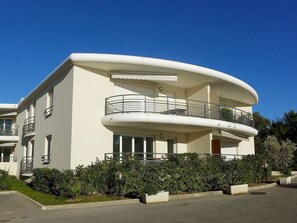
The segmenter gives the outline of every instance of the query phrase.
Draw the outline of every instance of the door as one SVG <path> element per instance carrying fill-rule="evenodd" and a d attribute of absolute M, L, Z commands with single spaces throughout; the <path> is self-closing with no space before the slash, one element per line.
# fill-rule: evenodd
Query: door
<path fill-rule="evenodd" d="M 220 139 L 214 139 L 216 140 L 212 140 L 212 154 L 221 154 L 221 146 Z"/>

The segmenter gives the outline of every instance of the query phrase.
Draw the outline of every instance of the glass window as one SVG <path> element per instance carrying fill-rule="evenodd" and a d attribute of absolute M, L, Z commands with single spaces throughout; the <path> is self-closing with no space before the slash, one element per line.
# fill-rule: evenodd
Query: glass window
<path fill-rule="evenodd" d="M 43 156 L 42 155 L 42 160 L 43 164 L 49 164 L 51 159 L 51 147 L 52 135 L 47 135 L 49 136 L 46 136 L 45 148 L 45 152 Z"/>
<path fill-rule="evenodd" d="M 54 93 L 52 88 L 47 94 L 47 108 L 54 106 L 53 105 L 53 95 Z"/>
<path fill-rule="evenodd" d="M 135 152 L 136 154 L 134 155 L 140 158 L 143 157 L 144 153 L 143 155 L 144 151 L 144 137 L 134 137 L 134 143 Z"/>
<path fill-rule="evenodd" d="M 137 136 L 124 136 L 115 134 L 113 137 L 113 152 L 116 153 L 135 153 L 134 155 L 140 158 L 143 158 L 147 155 L 147 157 L 153 157 L 154 138 L 153 137 Z M 114 154 L 114 157 L 118 155 Z M 148 153 L 150 154 L 146 154 L 147 153 Z"/>
<path fill-rule="evenodd" d="M 122 152 L 125 153 L 131 153 L 132 151 L 132 136 L 122 136 Z"/>
<path fill-rule="evenodd" d="M 146 137 L 146 146 L 147 158 L 153 158 L 153 151 L 154 153 L 153 148 L 153 144 L 154 140 L 153 142 L 153 137 Z"/>
<path fill-rule="evenodd" d="M 118 135 L 114 135 L 113 138 L 113 153 L 119 153 L 120 151 L 120 136 Z"/>
<path fill-rule="evenodd" d="M 3 161 L 6 162 L 10 162 L 10 152 L 11 154 L 10 148 L 3 148 Z"/>
<path fill-rule="evenodd" d="M 167 152 L 170 153 L 176 153 L 176 139 L 172 138 L 171 139 L 167 139 Z"/>

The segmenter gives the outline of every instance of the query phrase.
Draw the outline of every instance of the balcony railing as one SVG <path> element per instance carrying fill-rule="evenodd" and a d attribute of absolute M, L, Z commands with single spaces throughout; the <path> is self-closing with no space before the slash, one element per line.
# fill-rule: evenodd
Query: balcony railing
<path fill-rule="evenodd" d="M 16 125 L 0 125 L 0 136 L 17 136 L 18 134 L 18 126 Z"/>
<path fill-rule="evenodd" d="M 35 116 L 31 117 L 30 117 L 26 119 L 25 118 L 23 129 L 23 135 L 25 135 L 29 133 L 35 132 Z"/>
<path fill-rule="evenodd" d="M 41 158 L 42 164 L 49 164 L 51 160 L 51 156 L 49 155 L 43 155 Z"/>
<path fill-rule="evenodd" d="M 50 116 L 51 114 L 52 116 L 53 110 L 53 106 L 49 106 L 51 107 L 46 108 L 44 112 L 44 118 L 46 118 Z"/>
<path fill-rule="evenodd" d="M 210 119 L 215 119 L 224 121 L 233 122 L 249 126 L 254 127 L 254 123 L 252 114 L 248 112 L 230 106 L 215 104 L 207 102 L 192 100 L 173 98 L 158 96 L 133 95 L 123 95 L 113 96 L 105 99 L 105 115 L 120 113 L 142 112 L 145 113 L 154 113 L 172 115 L 189 116 L 194 117 L 198 117 Z"/>
<path fill-rule="evenodd" d="M 122 161 L 131 158 L 137 159 L 144 162 L 145 163 L 157 163 L 168 159 L 168 156 L 177 155 L 177 153 L 140 153 L 124 152 L 120 153 L 118 152 L 116 153 L 105 153 L 105 160 L 108 161 L 114 160 L 118 161 Z M 240 159 L 246 155 L 234 154 L 209 154 L 203 153 L 205 154 L 197 154 L 199 158 L 204 158 L 208 156 L 220 157 L 221 158 L 226 161 L 236 159 Z"/>
<path fill-rule="evenodd" d="M 0 162 L 17 162 L 17 157 L 0 157 Z"/>
<path fill-rule="evenodd" d="M 21 173 L 32 173 L 33 171 L 33 157 L 29 156 L 31 157 L 23 157 L 21 163 Z"/>

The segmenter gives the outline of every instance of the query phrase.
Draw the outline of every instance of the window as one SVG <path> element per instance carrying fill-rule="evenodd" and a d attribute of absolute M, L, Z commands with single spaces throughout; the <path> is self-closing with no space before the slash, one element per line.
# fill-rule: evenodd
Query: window
<path fill-rule="evenodd" d="M 176 145 L 176 138 L 168 138 L 167 141 L 167 152 L 170 153 L 175 153 L 177 152 Z"/>
<path fill-rule="evenodd" d="M 30 107 L 30 112 L 29 110 L 30 114 L 30 117 L 34 117 L 35 115 L 36 102 L 34 102 Z"/>
<path fill-rule="evenodd" d="M 34 155 L 34 140 L 32 140 L 31 139 L 30 144 L 29 150 L 30 148 L 30 154 L 33 159 Z"/>
<path fill-rule="evenodd" d="M 5 135 L 9 136 L 12 135 L 13 122 L 12 119 L 0 119 L 0 135 Z"/>
<path fill-rule="evenodd" d="M 42 157 L 42 163 L 45 164 L 49 164 L 51 160 L 51 145 L 52 137 L 53 136 L 49 135 L 47 137 L 46 135 L 45 146 L 45 151 L 43 156 Z"/>
<path fill-rule="evenodd" d="M 11 149 L 9 148 L 0 148 L 0 162 L 12 162 L 13 160 L 13 158 L 11 156 Z"/>
<path fill-rule="evenodd" d="M 44 116 L 45 118 L 51 115 L 53 111 L 53 95 L 54 93 L 52 88 L 47 94 L 47 97 L 46 108 L 44 112 Z"/>
<path fill-rule="evenodd" d="M 135 157 L 139 157 L 141 159 L 151 158 L 153 157 L 154 145 L 154 139 L 153 137 L 145 136 L 133 136 L 121 135 L 115 134 L 113 138 L 113 146 L 114 158 L 119 158 L 121 153 L 130 153 L 134 155 Z"/>

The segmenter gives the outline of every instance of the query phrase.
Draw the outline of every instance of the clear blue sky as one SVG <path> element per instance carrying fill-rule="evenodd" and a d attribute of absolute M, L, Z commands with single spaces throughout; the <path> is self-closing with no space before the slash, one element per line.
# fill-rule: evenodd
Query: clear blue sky
<path fill-rule="evenodd" d="M 297 110 L 297 0 L 192 0 L 182 0 L 178 1 L 170 0 L 62 0 L 53 1 L 26 0 L 0 0 L 0 73 L 1 77 L 0 98 L 0 103 L 16 103 L 26 95 L 72 52 L 83 52 L 124 54 L 160 58 L 185 62 L 215 69 L 232 75 L 248 83 L 258 92 L 260 100 L 253 110 L 271 119 L 279 118 L 290 109 Z"/>

